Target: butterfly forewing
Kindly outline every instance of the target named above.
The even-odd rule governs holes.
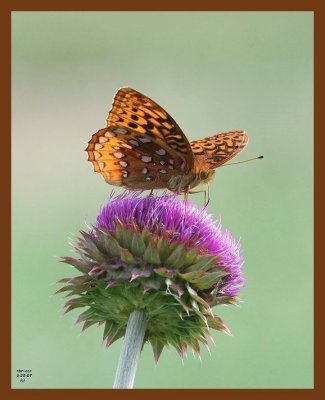
[[[171,176],[187,173],[193,168],[194,161],[191,147],[186,137],[176,123],[165,110],[147,97],[130,88],[121,88],[115,95],[112,106],[107,119],[107,128],[101,129],[92,136],[87,148],[88,158],[92,163],[96,172],[100,172],[108,183],[135,189],[167,188]]]
[[[149,98],[131,88],[126,87],[120,89],[115,95],[112,107],[107,118],[107,126],[118,126],[126,128],[143,135],[149,136],[167,150],[176,157],[181,157],[185,162],[184,172],[188,172],[193,166],[193,157],[190,144],[183,132],[171,116],[155,102]]]

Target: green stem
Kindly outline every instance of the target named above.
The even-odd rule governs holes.
[[[131,313],[129,318],[123,343],[116,374],[113,388],[133,388],[134,379],[141,350],[143,343],[147,322],[145,313],[142,311],[136,310]]]

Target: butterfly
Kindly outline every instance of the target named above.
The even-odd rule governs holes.
[[[189,142],[182,130],[170,115],[161,107],[148,97],[129,87],[122,87],[116,93],[107,118],[107,126],[93,134],[86,149],[88,153],[88,159],[93,165],[95,172],[101,173],[107,183],[133,190],[143,190],[166,189],[178,193],[187,193],[197,185],[210,182],[217,168],[224,164],[237,155],[248,144],[248,136],[243,130],[235,130],[220,133],[198,140]]]

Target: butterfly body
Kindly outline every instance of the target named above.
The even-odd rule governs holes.
[[[186,192],[200,184],[209,182],[213,177],[216,168],[228,161],[239,153],[247,145],[248,137],[245,132],[238,130],[222,133],[196,141],[189,142],[183,132],[169,114],[149,98],[130,88],[120,88],[116,94],[107,119],[107,127],[100,130],[93,135],[87,146],[88,160],[92,162],[95,172],[100,172],[107,183],[133,190],[168,189],[176,193]]]
[[[168,182],[166,186],[168,190],[179,193],[185,192],[196,187],[201,184],[206,184],[210,182],[215,174],[214,170],[210,171],[206,171],[202,170],[197,171],[193,170],[195,171],[189,173],[185,175],[173,175]]]

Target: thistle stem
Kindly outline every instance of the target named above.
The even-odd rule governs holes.
[[[147,325],[146,316],[143,311],[135,310],[130,314],[123,343],[118,365],[116,372],[113,389],[123,388],[133,388],[133,385],[139,358]]]

